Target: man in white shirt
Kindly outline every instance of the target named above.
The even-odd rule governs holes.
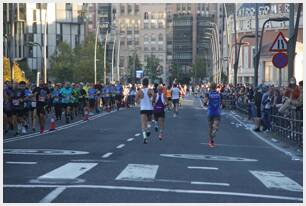
[[[179,88],[178,88],[176,83],[174,83],[172,88],[171,91],[172,100],[174,108],[173,111],[174,112],[173,117],[175,118],[177,116],[178,112],[178,107],[180,95],[180,91]]]

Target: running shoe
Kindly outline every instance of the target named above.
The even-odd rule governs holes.
[[[163,138],[163,133],[160,133],[159,136],[159,140],[162,140]]]
[[[147,133],[146,131],[146,136],[149,137],[151,133],[149,130]]]
[[[147,138],[144,138],[144,142],[142,143],[147,144],[148,144],[148,142]]]
[[[155,131],[158,132],[158,126],[155,126]]]
[[[209,139],[208,143],[208,147],[213,148],[215,146],[213,141],[210,139]]]
[[[40,127],[40,132],[41,134],[44,133],[44,127]]]
[[[26,128],[24,127],[22,127],[22,134],[26,134],[27,132]]]

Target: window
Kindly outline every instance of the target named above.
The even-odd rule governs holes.
[[[56,44],[60,44],[58,43],[62,42],[62,35],[61,34],[57,34],[56,37]]]
[[[132,7],[129,3],[128,6],[128,14],[132,14]]]
[[[66,11],[66,19],[68,20],[72,20],[72,4],[70,3],[66,3],[65,9]]]
[[[149,41],[149,37],[146,33],[146,35],[144,35],[144,43],[150,42]]]
[[[144,19],[149,19],[149,17],[148,12],[145,12],[144,15]]]
[[[124,56],[120,56],[120,67],[123,67],[124,66],[124,62],[125,62]]]
[[[35,8],[33,11],[33,21],[37,21],[36,12]]]
[[[149,23],[148,22],[144,22],[144,29],[149,29]]]
[[[79,35],[75,35],[75,46],[76,48],[79,44]]]
[[[134,10],[135,14],[138,14],[139,12],[139,5],[137,4],[135,4]]]
[[[149,47],[146,47],[145,45],[144,50],[145,51],[149,51]]]
[[[158,28],[164,28],[164,26],[163,21],[159,21],[158,24]]]
[[[33,58],[33,46],[29,46],[28,48],[29,48],[28,52],[29,50],[29,57],[32,58]]]
[[[44,34],[41,34],[41,44],[43,47],[44,43]]]
[[[33,33],[37,33],[37,23],[35,22],[33,22]]]
[[[133,45],[133,43],[132,39],[128,39],[127,44],[129,46]]]
[[[163,41],[163,35],[161,34],[159,34],[158,39],[159,41]]]
[[[155,35],[153,33],[151,37],[151,42],[154,43],[155,43],[156,39]]]
[[[159,45],[158,49],[159,51],[163,51],[163,46],[161,45]]]
[[[125,13],[125,9],[124,5],[120,5],[120,11],[121,15],[124,15]]]
[[[243,64],[243,68],[246,69],[247,69],[249,64],[248,65],[249,61],[248,62],[249,54],[248,56],[249,52],[247,51],[249,51],[249,47],[244,47],[244,51],[243,54],[244,52]]]
[[[151,49],[151,51],[156,51],[156,47],[152,46]]]
[[[123,46],[125,46],[125,39],[121,39],[120,41],[120,45]]]

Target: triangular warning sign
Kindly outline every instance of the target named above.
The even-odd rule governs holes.
[[[282,32],[279,32],[270,49],[270,51],[280,52],[283,51],[287,51],[287,47],[288,43],[284,36]]]

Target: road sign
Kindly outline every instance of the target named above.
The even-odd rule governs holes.
[[[279,32],[271,47],[270,46],[270,51],[279,52],[283,51],[287,51],[287,47],[288,43],[284,36],[282,32]]]
[[[274,66],[280,69],[286,66],[287,66],[288,62],[288,55],[286,53],[282,53],[280,52],[273,55],[273,57],[272,62]]]

